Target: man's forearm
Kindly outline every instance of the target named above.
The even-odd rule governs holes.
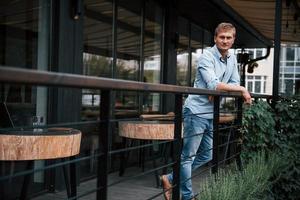
[[[220,82],[220,83],[217,84],[216,90],[223,91],[227,91],[231,92],[229,91],[236,92],[244,92],[247,90],[243,87],[238,85],[233,85]]]
[[[220,83],[217,84],[216,90],[224,91],[241,92],[244,99],[246,103],[251,104],[251,102],[252,102],[250,93],[247,91],[245,87],[237,85],[233,85],[220,82]]]

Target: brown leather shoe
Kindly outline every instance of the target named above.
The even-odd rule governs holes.
[[[162,175],[161,177],[160,175],[160,180],[161,180],[164,193],[164,196],[165,200],[171,200],[172,189],[172,185],[169,181],[166,175]]]

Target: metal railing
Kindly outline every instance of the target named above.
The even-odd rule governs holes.
[[[179,174],[182,139],[182,114],[183,96],[187,94],[207,95],[214,96],[214,113],[213,148],[208,150],[213,150],[213,158],[211,166],[200,172],[202,173],[210,169],[215,173],[218,171],[219,166],[229,160],[236,158],[239,164],[240,143],[238,145],[238,133],[233,134],[232,138],[227,139],[225,143],[221,143],[220,136],[220,132],[234,129],[235,132],[241,124],[242,114],[242,98],[240,92],[225,92],[162,84],[155,84],[131,81],[120,80],[105,78],[92,77],[80,75],[32,70],[9,67],[2,66],[0,69],[0,84],[24,84],[38,86],[48,86],[74,88],[89,89],[97,89],[101,90],[100,109],[100,119],[93,122],[99,124],[101,132],[99,135],[99,144],[101,144],[101,152],[88,156],[78,158],[74,158],[68,161],[52,164],[39,168],[26,170],[12,174],[0,176],[0,182],[21,176],[25,176],[37,172],[51,169],[66,165],[73,164],[86,160],[97,158],[97,188],[90,190],[77,196],[76,189],[76,184],[72,183],[69,189],[70,196],[67,199],[76,199],[96,192],[96,199],[102,200],[107,199],[107,188],[118,183],[125,181],[169,167],[171,167],[174,175],[173,186],[173,199],[180,199],[179,187],[180,183]],[[118,90],[126,91],[149,92],[166,93],[175,95],[174,120],[174,136],[173,140],[167,141],[160,141],[154,145],[160,145],[172,143],[172,162],[166,164],[113,183],[108,183],[108,168],[109,158],[115,154],[125,153],[137,149],[152,148],[154,144],[147,144],[115,150],[111,150],[110,146],[112,142],[110,136],[112,123],[119,122],[119,120],[113,119],[110,116],[111,105],[110,101],[112,91],[120,91]],[[233,97],[238,99],[235,124],[223,127],[219,127],[220,107],[220,97]],[[235,154],[225,157],[221,161],[219,151],[223,147],[230,144],[235,144]],[[41,127],[62,126],[74,126],[79,124],[83,124],[86,122],[79,122],[77,123],[64,123],[47,125]],[[163,194],[162,192],[149,197],[145,197],[145,199],[153,199]],[[200,135],[206,133],[196,133]],[[195,174],[192,178],[200,174]],[[129,119],[133,121],[138,119]],[[7,129],[1,129],[2,131]]]

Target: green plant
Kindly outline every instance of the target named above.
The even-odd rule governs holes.
[[[271,199],[281,200],[285,200],[287,199],[296,200],[300,199],[300,125],[299,121],[300,117],[300,96],[294,96],[296,97],[282,99],[276,106],[277,118],[278,124],[278,128],[285,142],[280,146],[280,150],[281,154],[285,156],[285,164],[279,172],[275,173],[271,179],[273,183],[270,192]]]
[[[259,101],[250,107],[245,109],[243,120],[243,126],[241,130],[243,137],[243,147],[242,156],[246,161],[255,155],[255,152],[262,149],[269,153],[276,150],[283,159],[281,169],[272,175],[270,179],[272,186],[268,194],[268,199],[284,200],[289,199],[300,199],[300,125],[299,121],[300,117],[300,96],[296,96],[291,98],[285,98],[276,103],[275,109],[272,109],[265,101]]]
[[[243,114],[243,121],[241,131],[243,138],[243,146],[242,157],[246,160],[250,159],[254,155],[259,151],[263,151],[268,152],[273,151],[278,146],[280,142],[278,139],[278,134],[275,128],[275,114],[273,110],[267,102],[261,100],[248,107],[246,107]]]
[[[201,186],[200,198],[207,200],[244,200],[265,199],[266,195],[266,191],[268,191],[270,187],[271,182],[268,181],[273,174],[282,166],[282,159],[275,152],[268,155],[268,156],[264,153],[257,153],[253,155],[253,156],[245,166],[244,170],[241,172],[234,169],[228,170],[220,170],[216,176],[211,176],[207,178],[205,182]]]

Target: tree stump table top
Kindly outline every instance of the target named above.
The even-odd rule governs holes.
[[[123,137],[134,139],[155,140],[169,140],[174,139],[174,123],[170,121],[122,121],[124,122],[119,122],[119,135]]]
[[[174,121],[173,123],[174,116],[166,115],[141,115],[141,119],[145,119],[147,120],[139,121],[125,121],[119,122],[119,136],[133,139],[156,140],[170,140],[174,139]],[[235,115],[231,114],[221,114],[219,118],[219,122],[220,124],[229,123],[233,122],[235,118]],[[168,120],[161,121],[157,121],[157,119],[167,119],[165,118],[166,116]]]
[[[0,134],[0,160],[5,161],[30,160],[53,159],[73,156],[78,154],[80,149],[81,136],[81,132],[78,130],[70,128],[49,128],[37,131],[32,130],[8,131]]]

